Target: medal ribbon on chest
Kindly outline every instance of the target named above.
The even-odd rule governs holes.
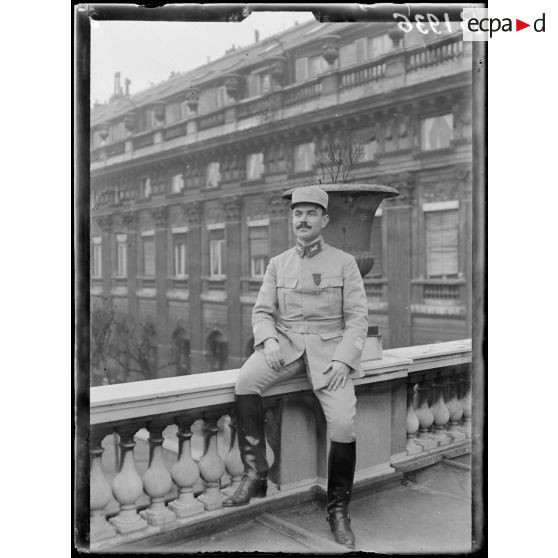
[[[322,279],[321,273],[314,273],[312,274],[314,282],[316,286],[316,291],[315,291],[317,295],[320,294],[321,290],[319,287],[319,286],[321,283],[321,277]]]

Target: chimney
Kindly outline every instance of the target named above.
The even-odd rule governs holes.
[[[130,88],[131,80],[128,78],[126,78],[125,81],[125,96],[129,96],[130,94]]]
[[[120,93],[121,89],[120,84],[120,72],[116,72],[114,75],[114,97],[118,97]]]
[[[256,29],[254,32],[254,38],[256,44],[257,42],[258,44],[259,40],[260,35],[258,30]]]

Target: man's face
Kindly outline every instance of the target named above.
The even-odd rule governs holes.
[[[319,237],[329,221],[329,217],[320,206],[314,204],[304,203],[300,203],[295,206],[292,211],[293,229],[297,238],[306,244],[310,243]]]

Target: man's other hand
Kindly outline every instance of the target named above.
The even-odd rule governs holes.
[[[277,340],[273,338],[267,338],[264,343],[264,355],[267,363],[270,367],[276,371],[278,371],[284,366],[284,361],[279,344]]]
[[[332,361],[328,367],[324,372],[324,374],[331,373],[331,377],[328,386],[327,390],[335,390],[339,387],[344,388],[348,375],[351,369],[348,365],[343,362],[339,361]]]

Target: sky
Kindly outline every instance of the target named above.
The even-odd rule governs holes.
[[[222,56],[233,44],[241,47],[254,43],[254,31],[259,30],[260,40],[289,28],[297,22],[302,23],[315,19],[310,12],[258,12],[250,14],[243,22],[226,23],[117,21],[91,21],[91,103],[97,102],[104,103],[113,94],[114,73],[121,72],[120,82],[123,88],[126,77],[131,80],[130,93],[133,94],[169,78],[171,72],[183,72],[204,65],[209,58],[214,60]]]

